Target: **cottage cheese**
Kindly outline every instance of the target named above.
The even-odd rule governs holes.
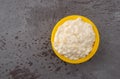
[[[95,34],[93,30],[92,25],[88,23],[83,21],[81,18],[78,18],[74,20],[69,20],[65,22],[60,26],[56,32],[54,40],[54,47],[56,51],[57,49],[58,53],[61,53],[59,54],[63,55],[68,58],[74,60],[78,60],[76,59],[82,58],[88,55],[92,49],[93,45],[95,41]]]

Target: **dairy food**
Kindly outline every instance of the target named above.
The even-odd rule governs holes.
[[[88,55],[92,49],[93,46],[95,41],[95,34],[93,30],[92,25],[88,23],[83,21],[81,18],[78,18],[74,20],[69,20],[65,22],[57,29],[54,39],[54,45],[53,43],[55,50],[56,50],[62,55],[63,55],[68,58],[74,60],[78,60],[76,59],[82,58]]]

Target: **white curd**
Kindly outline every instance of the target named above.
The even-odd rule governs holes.
[[[61,53],[59,54],[63,55],[68,58],[74,60],[78,60],[76,59],[82,58],[88,55],[92,49],[93,46],[95,41],[95,34],[93,30],[92,25],[88,23],[83,21],[81,18],[78,18],[74,20],[69,20],[65,22],[57,29],[54,40],[54,47],[56,51],[57,49],[58,53]]]

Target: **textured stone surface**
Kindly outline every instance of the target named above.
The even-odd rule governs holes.
[[[120,52],[120,0],[0,0],[0,79],[119,79],[120,75]],[[97,26],[100,32],[101,37],[101,41],[99,49],[94,57],[89,61],[85,63],[77,65],[73,65],[65,63],[55,56],[55,55],[51,49],[50,39],[50,35],[53,28],[57,21],[64,17],[65,16],[70,15],[72,14],[76,14],[83,15],[91,19]]]

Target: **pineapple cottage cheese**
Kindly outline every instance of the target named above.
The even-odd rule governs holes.
[[[54,40],[54,47],[56,51],[57,49],[58,53],[61,53],[59,54],[63,55],[68,58],[74,60],[78,60],[76,59],[82,58],[88,55],[92,49],[93,45],[95,41],[95,34],[93,30],[92,25],[86,22],[82,21],[82,19],[80,18],[78,18],[74,20],[69,20],[65,22],[60,26],[56,32]]]

